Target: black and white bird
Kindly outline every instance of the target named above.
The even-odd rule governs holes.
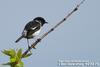
[[[47,23],[44,18],[40,17],[37,17],[31,21],[30,22],[25,25],[27,26],[25,26],[21,36],[15,41],[16,43],[20,41],[22,38],[26,38],[28,43],[28,47],[29,47],[29,43],[28,39],[34,38],[35,36],[39,35],[41,29],[43,25]]]

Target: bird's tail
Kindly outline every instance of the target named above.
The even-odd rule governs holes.
[[[24,36],[20,36],[15,42],[16,43],[20,41],[23,37]]]

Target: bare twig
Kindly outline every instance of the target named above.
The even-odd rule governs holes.
[[[53,27],[48,31],[45,33],[32,44],[31,47],[24,52],[23,55],[24,57],[33,47],[35,50],[35,46],[45,37],[50,33],[56,29],[54,28],[56,28],[65,21],[76,11],[77,11],[81,4],[84,4],[82,3],[86,0],[82,0],[70,13],[69,12],[67,16],[64,16],[66,17],[59,22]]]

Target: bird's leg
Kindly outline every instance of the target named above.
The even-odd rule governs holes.
[[[27,38],[28,48],[29,49],[30,49],[29,40]],[[31,51],[30,52],[31,54]]]

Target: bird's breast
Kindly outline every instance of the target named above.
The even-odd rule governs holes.
[[[33,34],[33,37],[39,35],[39,34],[41,30],[41,29],[37,31]]]

